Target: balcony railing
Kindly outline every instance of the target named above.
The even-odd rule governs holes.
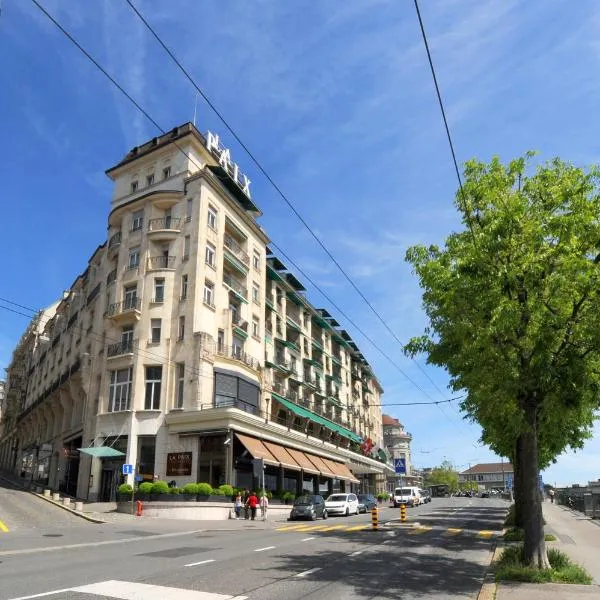
[[[165,269],[173,269],[175,266],[176,256],[155,256],[148,259],[148,270]]]
[[[108,248],[110,250],[120,245],[122,238],[122,232],[120,231],[112,235],[109,241]]]
[[[115,343],[108,345],[106,353],[107,358],[133,353],[136,342],[137,341],[131,340]]]
[[[321,349],[323,349],[324,345],[324,341],[322,336],[314,335],[313,335],[312,339],[312,343]]]
[[[115,268],[108,274],[106,283],[109,285],[115,282],[117,277],[117,269]]]
[[[226,234],[224,237],[224,245],[235,257],[241,261],[244,265],[249,266],[250,262],[249,256],[232,236]]]
[[[223,283],[239,295],[246,299],[247,299],[248,290],[244,285],[228,273],[224,273],[223,278]]]
[[[288,305],[287,308],[286,313],[286,317],[292,321],[301,328],[301,321],[299,313]]]
[[[260,364],[257,359],[249,355],[238,346],[230,346],[218,345],[216,352],[217,355],[236,360],[255,370],[260,369]]]
[[[162,218],[154,218],[149,220],[148,225],[148,231],[151,232],[156,231],[167,230],[180,231],[181,225],[181,218],[169,217]]]
[[[137,310],[138,312],[141,308],[141,298],[135,297],[133,298],[129,298],[122,302],[114,303],[110,304],[106,312],[106,316],[113,316],[127,312]]]
[[[220,397],[215,399],[214,408],[236,408],[248,413],[257,415],[261,413],[258,407],[246,402],[239,399],[233,398],[226,398]]]

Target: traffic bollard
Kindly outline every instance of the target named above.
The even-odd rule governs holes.
[[[143,504],[141,500],[138,500],[136,503],[137,508],[136,511],[136,516],[142,516],[143,510]]]
[[[400,508],[400,519],[402,523],[406,522],[406,505],[405,503],[401,503]]]
[[[371,512],[372,520],[372,530],[377,532],[378,528],[378,511],[377,507],[373,507]]]

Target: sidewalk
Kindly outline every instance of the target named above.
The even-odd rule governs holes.
[[[546,600],[550,595],[555,600],[575,600],[591,598],[600,599],[600,521],[590,519],[583,514],[549,502],[543,502],[543,512],[546,522],[545,531],[557,536],[558,542],[547,542],[547,547],[556,547],[567,554],[573,561],[582,565],[594,579],[594,585],[588,586],[561,584],[532,584],[501,582],[498,586],[496,600]]]

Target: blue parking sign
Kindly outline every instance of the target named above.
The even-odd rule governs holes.
[[[122,474],[125,475],[129,475],[133,474],[133,465],[131,464],[123,464],[122,467]]]

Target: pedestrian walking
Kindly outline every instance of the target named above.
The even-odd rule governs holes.
[[[260,499],[260,503],[261,515],[262,520],[265,521],[267,520],[267,516],[269,501],[266,492],[265,492]]]
[[[551,489],[549,490],[549,494],[551,502],[552,503],[554,503],[554,497],[555,493],[553,489]]]
[[[240,492],[238,492],[235,497],[234,504],[234,508],[236,516],[235,518],[238,519],[240,518],[242,507],[243,506],[242,497]]]
[[[248,499],[250,495],[250,493],[246,487],[242,496],[242,501],[244,508],[244,516],[245,520],[249,519],[250,512],[248,503]]]
[[[251,516],[251,520],[255,520],[257,508],[259,503],[258,499],[255,493],[251,492],[249,496],[246,504],[249,509],[250,509]]]

